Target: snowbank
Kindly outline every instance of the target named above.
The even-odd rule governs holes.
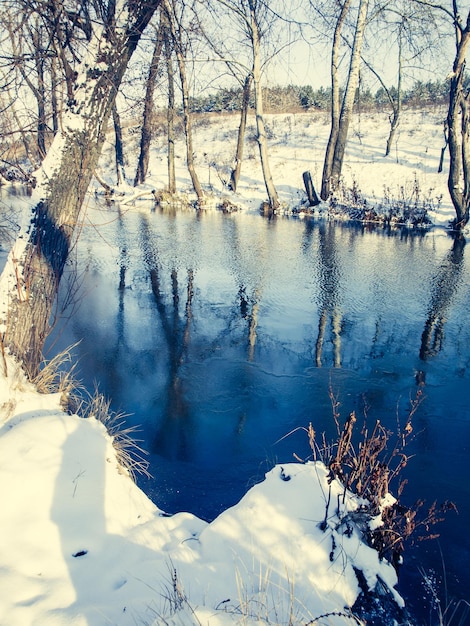
[[[63,414],[57,394],[39,395],[8,359],[8,377],[0,376],[0,490],[2,494],[0,549],[0,623],[10,626],[40,625],[167,624],[274,624],[305,623],[326,613],[330,616],[316,623],[341,624],[358,622],[347,616],[360,591],[353,567],[361,569],[372,589],[379,577],[391,587],[397,582],[392,566],[378,560],[377,553],[363,543],[357,529],[347,533],[343,518],[358,504],[349,494],[337,517],[342,486],[334,480],[326,531],[318,526],[324,518],[328,491],[327,470],[321,463],[291,464],[276,467],[237,504],[209,524],[188,513],[167,516],[144,495],[118,463],[112,441],[100,421]]]

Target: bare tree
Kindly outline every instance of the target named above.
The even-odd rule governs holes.
[[[339,65],[340,61],[340,50],[342,31],[345,20],[350,6],[351,0],[344,0],[337,17],[332,42],[330,71],[331,73],[331,122],[329,139],[327,144],[324,162],[321,191],[321,196],[324,201],[328,198],[330,191],[331,176],[334,153],[335,148],[339,131],[339,124],[341,108],[340,99]]]
[[[249,6],[249,29],[252,46],[252,72],[254,89],[257,136],[262,170],[266,189],[268,197],[268,203],[271,210],[277,209],[280,204],[277,191],[274,184],[270,168],[268,153],[267,137],[264,119],[262,84],[261,78],[262,74],[261,59],[261,39],[262,35],[261,24],[262,17],[261,11],[266,9],[259,0],[248,0]]]
[[[137,168],[134,182],[134,186],[144,182],[148,171],[149,155],[152,133],[154,104],[153,100],[158,74],[159,63],[163,44],[162,28],[161,24],[156,34],[155,43],[146,84],[146,88],[144,100],[143,120],[141,132],[140,149]]]
[[[192,122],[189,98],[189,85],[186,64],[186,58],[184,40],[184,28],[181,20],[177,14],[175,0],[163,0],[163,8],[167,15],[167,19],[177,60],[181,84],[183,111],[183,119],[185,132],[187,165],[197,199],[199,205],[203,205],[205,200],[205,196],[196,171],[194,155],[192,128]]]
[[[46,153],[46,132],[47,128],[46,113],[46,49],[44,27],[38,16],[28,22],[18,24],[16,17],[12,16],[11,21],[4,24],[9,34],[9,46],[11,50],[10,65],[17,70],[19,77],[15,82],[15,92],[19,89],[20,84],[27,85],[36,103],[35,131],[37,155],[33,162],[34,166],[43,159]]]
[[[391,112],[389,116],[390,129],[386,144],[385,156],[389,156],[400,123],[403,104],[403,85],[405,77],[409,77],[417,70],[425,70],[435,65],[436,59],[442,51],[440,26],[436,21],[433,11],[428,7],[411,2],[404,2],[400,0],[384,3],[383,9],[379,12],[380,19],[375,20],[376,27],[369,38],[367,54],[368,60],[363,55],[363,63],[379,82],[391,108]],[[387,42],[387,70],[390,65],[389,57],[396,54],[396,82],[389,88],[376,66],[376,60],[384,62],[384,54],[382,42]],[[372,38],[375,44],[369,44]]]
[[[227,43],[211,46],[219,58],[225,62],[230,72],[243,87],[243,95],[234,168],[231,175],[230,187],[236,189],[240,174],[244,139],[251,88],[254,94],[257,138],[261,164],[270,210],[274,210],[280,205],[277,191],[274,184],[270,168],[267,134],[264,117],[263,88],[263,71],[266,61],[264,48],[275,21],[278,17],[264,0],[216,0],[213,10],[217,11],[217,7],[224,12],[224,16],[228,21],[227,27],[236,43],[231,48]]]
[[[87,5],[87,9],[97,8],[92,18],[80,26],[86,37],[86,52],[80,62],[77,58],[74,69],[74,81],[69,94],[68,105],[63,117],[62,132],[57,134],[37,175],[37,202],[34,206],[29,234],[23,233],[24,247],[15,246],[12,251],[8,268],[14,267],[15,285],[11,291],[6,319],[1,320],[7,328],[2,338],[4,346],[25,365],[31,375],[38,370],[44,342],[49,329],[49,321],[54,301],[71,245],[80,210],[103,145],[107,123],[126,68],[144,30],[159,4],[159,0],[134,0],[121,3],[118,11],[113,0],[108,3],[100,2]],[[72,29],[69,15],[62,11],[60,23],[54,23],[54,35]],[[39,6],[43,10],[48,7],[54,12],[63,5],[57,2]],[[73,36],[68,42],[73,49]]]
[[[358,86],[362,47],[367,19],[369,0],[359,0],[357,15],[354,31],[354,39],[351,48],[349,67],[346,85],[340,106],[340,93],[338,73],[340,54],[340,46],[343,27],[348,13],[351,7],[351,0],[343,0],[336,22],[332,46],[331,65],[332,97],[331,130],[325,156],[322,180],[321,196],[324,201],[329,197],[330,191],[337,186],[341,174],[349,127],[357,86]]]
[[[164,48],[168,85],[167,129],[167,159],[168,181],[168,191],[170,195],[176,194],[175,154],[175,127],[174,123],[175,117],[175,88],[174,71],[172,57],[172,40],[166,12],[162,12],[163,28]]]

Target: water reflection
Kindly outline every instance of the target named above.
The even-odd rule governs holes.
[[[319,240],[320,292],[319,296],[320,302],[320,310],[317,340],[315,346],[315,359],[317,367],[321,367],[323,348],[328,320],[331,319],[333,351],[333,367],[341,367],[341,326],[342,316],[339,302],[340,302],[341,276],[337,251],[335,235],[337,231],[333,223],[324,221],[319,227]]]
[[[166,457],[182,460],[190,459],[190,430],[191,412],[185,397],[184,383],[179,371],[186,360],[190,340],[192,313],[192,305],[194,293],[194,274],[191,268],[187,269],[186,284],[186,302],[183,322],[180,321],[180,304],[178,272],[174,266],[170,272],[171,294],[171,304],[168,308],[160,275],[160,266],[155,239],[152,235],[146,216],[141,216],[140,235],[141,249],[145,251],[144,260],[149,275],[152,291],[159,316],[168,355],[168,380],[166,386],[167,393],[164,403],[163,417],[154,436],[152,450],[156,453],[163,453]]]
[[[464,238],[455,238],[452,247],[445,257],[432,281],[432,288],[428,315],[422,335],[419,356],[424,361],[434,356],[443,348],[444,336],[444,326],[447,314],[458,289],[462,283],[462,276],[465,242]]]
[[[254,354],[257,336],[257,330],[260,302],[260,295],[259,290],[255,289],[253,296],[247,296],[246,291],[246,287],[241,285],[238,293],[240,300],[240,313],[242,318],[247,322],[248,348],[247,360],[251,363],[254,359]]]

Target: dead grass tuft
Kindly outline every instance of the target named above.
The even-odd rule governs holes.
[[[113,411],[110,407],[111,401],[106,399],[96,387],[94,393],[90,394],[85,391],[76,410],[77,414],[84,418],[95,418],[103,424],[113,441],[113,445],[119,465],[124,468],[135,482],[137,473],[152,478],[148,471],[149,463],[146,457],[147,453],[140,445],[140,441],[133,436],[139,431],[138,426],[126,426],[126,420],[128,414]]]
[[[146,457],[146,451],[139,445],[140,441],[133,436],[139,429],[135,426],[126,426],[125,422],[128,415],[120,412],[115,412],[110,408],[111,401],[107,399],[96,388],[91,395],[75,377],[76,365],[73,361],[72,351],[79,344],[74,344],[52,359],[43,363],[38,374],[33,378],[32,382],[41,394],[59,393],[63,410],[71,414],[75,414],[83,418],[95,418],[103,424],[112,439],[118,463],[131,477],[135,482],[137,473],[150,477],[148,470],[149,463]]]
[[[33,377],[31,381],[38,392],[43,394],[60,393],[61,397],[61,405],[65,410],[69,411],[71,399],[75,391],[79,385],[75,377],[76,364],[73,363],[72,350],[78,345],[78,341],[48,361],[43,361],[38,374]]]

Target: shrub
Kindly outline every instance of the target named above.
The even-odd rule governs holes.
[[[337,478],[344,487],[344,499],[348,490],[361,498],[362,502],[357,509],[343,517],[340,524],[348,529],[350,523],[354,523],[362,532],[367,543],[377,551],[380,558],[386,558],[397,568],[401,562],[405,541],[415,537],[420,540],[435,538],[440,535],[431,533],[431,526],[442,521],[445,513],[456,508],[454,503],[447,501],[438,507],[436,501],[425,511],[423,500],[419,500],[410,508],[399,502],[407,481],[401,476],[410,458],[405,449],[413,437],[412,418],[423,399],[422,385],[411,402],[409,412],[404,426],[394,433],[387,429],[378,419],[370,429],[366,416],[360,434],[356,437],[357,418],[355,412],[350,413],[342,425],[340,421],[339,403],[330,388],[333,417],[337,431],[337,440],[328,444],[323,434],[320,444],[311,423],[307,430],[309,443],[314,459],[322,460],[330,471],[330,480]],[[326,529],[326,518],[328,514],[329,501],[322,528]],[[391,493],[394,488],[395,496]]]

